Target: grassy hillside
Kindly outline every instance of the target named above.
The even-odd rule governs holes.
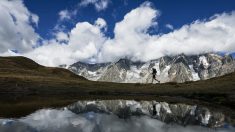
[[[115,83],[95,82],[89,81],[65,69],[44,67],[24,57],[0,57],[0,117],[15,117],[24,115],[40,108],[49,107],[58,107],[63,106],[81,99],[124,99],[147,100],[152,100],[165,101],[173,103],[183,103],[205,105],[216,109],[220,109],[229,114],[234,113],[235,107],[235,72],[224,76],[203,81],[192,82],[188,82],[180,84],[176,83],[156,84],[121,84]],[[235,118],[235,113],[231,115]]]
[[[42,66],[31,60],[27,58],[23,57],[0,57],[0,76],[3,77],[12,77],[10,76],[17,77],[32,77],[55,78],[64,78],[82,80],[86,80],[85,78],[78,76],[71,72],[65,69],[59,68],[46,67]]]

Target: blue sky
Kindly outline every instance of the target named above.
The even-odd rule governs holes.
[[[150,1],[140,0],[49,0],[0,0],[0,56],[20,55],[30,58],[43,65],[50,66],[57,66],[61,64],[71,64],[80,61],[92,63],[109,62],[116,61],[121,58],[128,58],[134,61],[147,61],[167,55],[175,55],[183,53],[187,55],[199,54],[211,52],[231,53],[235,53],[235,0],[154,0]]]
[[[92,23],[99,17],[103,18],[107,22],[108,26],[106,34],[113,37],[113,30],[115,23],[122,20],[125,14],[129,12],[133,9],[141,5],[146,0],[112,0],[106,9],[101,11],[97,11],[92,4],[85,7],[79,7],[80,0],[53,0],[49,2],[48,0],[33,1],[31,0],[25,0],[24,2],[27,8],[33,13],[37,14],[40,18],[39,24],[36,30],[42,37],[47,38],[52,34],[50,34],[57,23],[59,18],[58,13],[62,10],[66,9],[71,10],[77,9],[78,13],[74,16],[72,20],[63,23],[68,30],[74,27],[77,22],[89,21],[88,22]],[[158,26],[158,30],[154,30],[153,34],[163,33],[167,33],[172,31],[164,26],[167,24],[171,24],[175,28],[179,28],[185,24],[189,24],[196,20],[201,19],[207,19],[214,15],[214,14],[233,11],[235,8],[235,0],[176,0],[150,0],[153,4],[154,8],[156,8],[161,11],[161,15],[158,20],[159,24]]]

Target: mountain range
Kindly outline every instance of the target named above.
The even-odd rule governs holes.
[[[65,106],[79,100],[83,100],[85,99],[90,100],[105,99],[103,100],[112,99],[149,100],[154,100],[158,102],[177,103],[181,103],[189,105],[195,105],[208,107],[211,110],[215,109],[231,117],[233,123],[235,124],[234,118],[235,116],[234,108],[235,96],[234,92],[235,90],[235,72],[220,77],[216,77],[211,79],[192,82],[178,83],[169,82],[161,84],[117,83],[94,81],[90,81],[82,77],[77,75],[66,69],[60,68],[44,67],[29,59],[24,57],[0,57],[0,117],[21,117],[31,113],[38,109],[45,108]],[[127,69],[136,65],[142,67],[148,63],[127,61],[127,59],[122,59],[116,63],[111,63],[88,66],[92,69],[100,69],[100,67],[106,67],[107,72],[109,68],[116,67],[121,67]],[[229,67],[235,62],[228,56],[224,56],[222,59],[222,67],[227,67],[230,71]],[[180,63],[170,63],[174,60],[169,59],[169,64],[173,65],[182,64],[182,60]],[[180,60],[187,56],[183,55],[179,55],[179,58],[175,60]],[[148,62],[150,63],[157,64],[160,59],[153,61]],[[162,60],[167,60],[165,56]],[[219,70],[220,74],[224,73]]]
[[[224,75],[235,71],[235,61],[232,56],[228,54],[226,55],[222,55],[214,53],[205,53],[207,54],[193,55],[188,55],[182,54],[174,56],[166,56],[153,60],[145,62],[137,61],[132,61],[129,59],[121,59],[116,62],[114,62],[91,64],[82,62],[78,62],[71,65],[67,68],[71,71],[90,80],[97,81],[111,82],[124,83],[152,83],[152,77],[151,73],[153,68],[157,69],[157,74],[156,78],[162,83],[169,82],[175,82],[182,83],[188,81],[193,81],[204,80]],[[157,83],[156,81],[153,83]]]

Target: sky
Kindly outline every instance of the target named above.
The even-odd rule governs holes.
[[[121,58],[128,58],[134,61],[147,61],[167,55],[174,55],[183,53],[188,55],[205,53],[210,52],[220,52],[231,53],[235,52],[235,0],[180,0],[176,1],[168,0],[154,0],[150,1],[142,0],[52,0],[42,0],[38,1],[26,0],[0,0],[0,56],[16,56],[20,55],[30,58],[43,65],[50,66],[57,66],[61,64],[71,64],[80,61],[91,63],[109,62],[116,61]]]

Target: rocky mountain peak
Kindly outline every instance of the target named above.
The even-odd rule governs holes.
[[[164,71],[162,70],[165,69],[167,65],[169,65],[172,60],[173,59],[169,56],[163,56],[165,57],[161,57],[159,60],[159,65],[160,71]]]
[[[107,63],[89,64],[78,62],[70,66],[70,70],[91,80],[95,80],[112,82],[129,83],[152,83],[152,78],[151,71],[153,67],[157,70],[157,79],[161,81],[161,83],[168,82],[179,82],[181,83],[186,81],[190,81],[203,80],[227,74],[235,71],[235,62],[231,55],[227,55],[223,56],[218,54],[212,53],[206,53],[208,54],[192,55],[188,55],[182,54],[174,56],[165,56],[158,59],[153,60],[146,62],[134,62],[127,58],[121,59],[116,62],[112,63]]]
[[[188,66],[188,60],[186,55],[184,54],[179,54],[181,55],[176,55],[178,56],[174,57],[173,62],[174,64],[178,63],[182,63],[186,66]]]
[[[230,54],[226,55],[225,55],[222,61],[224,65],[225,64],[232,63],[234,60],[232,56],[233,55],[228,55]]]
[[[130,70],[130,65],[131,67],[132,61],[131,60],[124,58],[126,59],[121,59],[114,64],[119,68],[123,69]]]

